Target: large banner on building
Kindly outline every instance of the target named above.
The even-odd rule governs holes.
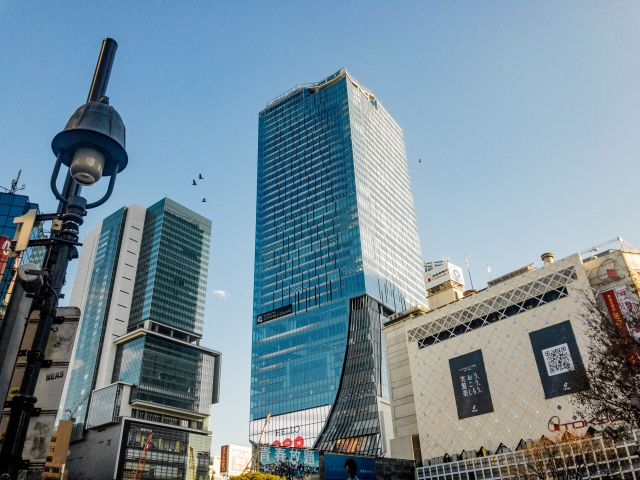
[[[247,447],[234,445],[223,445],[221,448],[221,460],[220,473],[225,473],[229,476],[241,475],[245,470],[249,463],[251,458],[252,451],[251,447]]]
[[[295,477],[302,478],[318,474],[319,461],[318,452],[316,451],[291,448],[284,448],[276,446],[260,446],[260,472],[278,475],[287,478]]]
[[[325,480],[343,480],[347,479],[370,480],[376,480],[375,458],[370,457],[352,456],[333,454],[324,454],[325,476]]]
[[[264,434],[261,439],[262,431],[265,425],[265,419],[259,419],[250,422],[250,440],[254,443],[269,444],[275,446],[300,448],[312,448],[325,423],[330,409],[330,405],[323,406],[284,414],[271,416],[270,421],[266,427]]]
[[[466,354],[452,358],[449,361],[451,375],[458,414],[458,418],[462,419],[492,412],[494,411],[490,392],[488,379],[481,350],[477,350]]]
[[[613,289],[601,293],[613,324],[620,328],[628,332],[629,322],[638,318],[638,315],[635,303],[631,296],[630,288],[626,285],[621,285]],[[636,337],[640,337],[640,332],[636,331],[634,333]]]
[[[535,331],[529,334],[532,347],[546,399],[557,397],[577,392],[589,388],[589,383],[570,321],[566,321],[561,323]]]

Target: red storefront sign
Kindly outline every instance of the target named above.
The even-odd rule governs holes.
[[[625,285],[603,292],[601,292],[611,319],[615,326],[621,329],[626,333],[629,334],[628,318],[636,315],[635,307],[631,301],[627,287]],[[635,354],[632,359],[633,363],[636,364],[640,363],[640,358]],[[624,308],[622,308],[618,299],[623,299]],[[634,337],[638,338],[640,332],[634,331]]]
[[[602,293],[603,298],[612,321],[618,328],[622,329],[626,332],[628,332],[627,324],[615,294],[614,290],[609,290]]]

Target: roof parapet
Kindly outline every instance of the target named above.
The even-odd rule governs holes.
[[[353,76],[344,67],[331,75],[318,82],[302,84],[296,85],[277,97],[266,103],[265,109],[270,107],[299,91],[305,89],[315,93],[336,83],[343,78],[347,77],[354,87],[358,89],[368,100],[374,100],[377,98],[369,90],[361,86]]]
[[[422,305],[418,305],[405,310],[406,311],[396,313],[388,317],[387,321],[384,323],[383,327],[387,326],[405,319],[411,318],[423,315],[429,312],[431,310],[426,306]]]

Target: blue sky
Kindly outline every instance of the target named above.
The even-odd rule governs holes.
[[[494,277],[539,260],[542,252],[551,251],[562,257],[619,236],[640,247],[640,225],[635,221],[640,164],[640,3],[634,2],[124,2],[0,2],[0,185],[7,186],[20,168],[27,194],[47,212],[56,207],[47,185],[54,159],[49,142],[86,98],[102,39],[109,35],[120,43],[107,94],[127,125],[128,168],[120,175],[111,201],[87,215],[84,233],[117,208],[134,203],[149,206],[166,195],[214,221],[203,344],[224,352],[221,402],[212,409],[213,452],[226,443],[248,443],[248,420],[258,114],[266,102],[299,83],[317,81],[344,66],[365,86],[372,90],[404,130],[423,254],[432,261],[447,255],[461,267],[467,252],[476,289],[486,286],[488,263]],[[97,197],[107,185],[103,182],[83,192]],[[196,188],[189,185],[199,172],[206,178]],[[226,291],[226,298],[212,294],[213,290]]]

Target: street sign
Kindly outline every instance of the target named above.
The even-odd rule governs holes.
[[[16,242],[13,251],[10,255],[14,257],[18,255],[18,252],[25,251],[28,245],[31,232],[35,224],[37,211],[36,209],[31,209],[25,214],[19,217],[14,218],[13,223],[18,224],[13,240]]]

